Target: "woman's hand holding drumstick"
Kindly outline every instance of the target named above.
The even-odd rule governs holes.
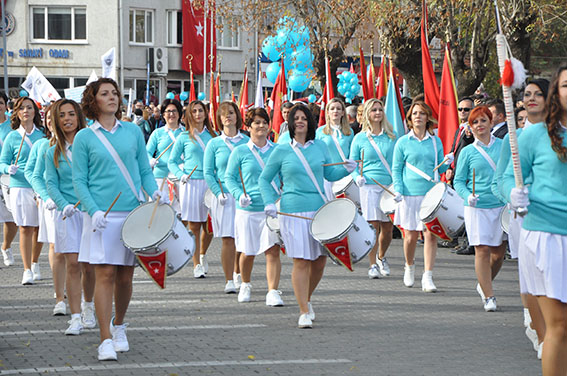
[[[77,208],[81,201],[79,200],[73,207],[73,209],[76,209]],[[68,217],[66,216],[64,216],[63,215],[62,220],[64,220]]]
[[[187,184],[186,183],[190,178],[192,174],[193,174],[197,167],[197,164],[190,173],[189,175],[185,175],[180,178],[182,179],[180,179],[183,184]]]
[[[394,193],[385,186],[381,184],[377,181],[371,177],[371,180],[385,191],[390,194],[390,195],[395,196],[395,193]]]
[[[107,223],[106,218],[107,215],[115,204],[120,196],[122,192],[119,192],[119,193],[113,201],[109,207],[103,215],[99,215],[100,211],[95,212],[93,216],[92,221],[93,222],[95,227],[93,230],[94,233],[98,228],[100,232],[101,231],[105,228]]]
[[[350,162],[335,162],[337,163],[332,163],[322,164],[323,167],[331,166],[342,165],[348,164]],[[362,160],[356,160],[353,162],[362,162]]]
[[[473,167],[472,180],[472,193],[468,198],[467,200],[470,207],[475,207],[478,201],[479,196],[475,194],[475,170]]]

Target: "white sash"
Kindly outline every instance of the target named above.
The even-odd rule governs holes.
[[[141,203],[144,199],[142,192],[136,192],[135,186],[131,177],[126,167],[118,154],[112,145],[99,129],[93,129],[91,126],[90,130],[91,129],[96,136],[106,148],[114,160],[134,195]]]
[[[306,171],[309,177],[312,181],[317,190],[324,202],[328,201],[326,197],[322,192],[312,171],[302,152],[298,150],[298,148],[293,145],[293,141],[292,140],[291,147],[294,152],[295,152]]]
[[[387,161],[381,152],[378,146],[375,142],[373,138],[370,134],[371,133],[367,133],[367,136],[370,143],[376,152],[379,158],[384,166],[388,172],[391,177],[392,175],[391,169]]]
[[[415,166],[406,161],[405,164],[409,169],[420,176],[428,181],[433,182],[435,182],[439,180],[439,175],[436,169],[433,180],[428,174],[427,174]],[[435,166],[439,165],[438,164],[438,160],[437,151],[436,141],[434,136],[430,136],[432,139],[435,157]]]
[[[248,142],[248,146],[253,155],[256,159],[262,170],[263,170],[265,166],[264,162],[255,148],[255,147],[252,141]],[[279,189],[273,180],[272,179],[271,184],[272,186],[278,195],[280,194],[280,190]],[[270,147],[274,147],[273,146],[268,140],[268,142],[270,145]]]
[[[203,152],[205,151],[205,145],[199,135],[195,133],[194,136],[195,140],[197,141],[201,148],[202,148]]]
[[[496,165],[491,157],[487,154],[485,150],[475,143],[473,145],[484,158],[488,163],[493,170],[496,171]]]
[[[166,132],[172,141],[175,142],[176,140],[176,138],[173,133],[175,132],[171,130],[168,131],[167,129]]]
[[[25,131],[26,130],[22,128],[24,127],[21,127],[17,129],[18,133],[23,137],[26,143],[29,147],[31,151],[33,144],[27,135]],[[33,131],[32,132],[33,134]]]
[[[346,161],[346,158],[342,149],[340,145],[336,136],[336,132],[338,132],[338,130],[334,130],[333,128],[333,132],[331,135],[332,138],[338,151],[343,162]]]

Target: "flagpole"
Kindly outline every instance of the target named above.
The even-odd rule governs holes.
[[[206,0],[204,4],[203,20],[204,24],[203,41],[203,91],[205,95],[205,99],[206,98],[207,90],[207,80],[206,76],[207,58],[207,50],[206,46],[207,36],[207,21],[206,23],[207,16],[208,4],[208,0]]]
[[[5,11],[5,7],[6,3],[4,2],[1,4],[2,8],[1,16],[2,18],[2,28],[3,50],[3,57],[4,79],[4,91],[7,96],[8,94],[8,80],[7,59],[8,55],[7,50],[6,32]]]

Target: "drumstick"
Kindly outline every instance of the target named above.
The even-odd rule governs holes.
[[[360,175],[362,178],[363,174],[363,168],[364,164],[363,166],[364,160],[364,148],[362,151],[361,158],[361,162]]]
[[[16,157],[14,165],[18,165],[17,164],[22,148],[25,137],[25,133],[24,136],[22,138],[17,155],[17,157]]]
[[[381,184],[377,181],[371,177],[370,177],[372,181],[373,181],[385,191],[391,195],[394,196],[396,195],[385,186]]]
[[[240,178],[242,185],[243,191],[245,196],[247,195],[246,190],[244,184],[241,168],[239,166],[239,172]]]
[[[446,157],[442,162],[433,169],[433,172],[437,171],[448,159]]]
[[[313,218],[306,217],[292,214],[280,212],[278,210],[277,214],[292,217],[302,219],[309,220],[313,220]]]
[[[119,192],[119,193],[113,201],[109,207],[104,214],[104,218],[106,218],[107,215],[115,204],[120,196],[122,192]],[[97,229],[93,229],[93,232],[97,231],[95,230]]]
[[[221,193],[223,196],[224,198],[224,195],[225,197],[224,192],[220,179],[217,179],[220,187]]]
[[[80,203],[80,199],[73,207],[74,209],[77,208]],[[63,216],[62,220],[64,220],[68,217],[65,216]]]
[[[197,168],[197,164],[193,169],[188,176],[187,180],[189,179],[196,169]],[[186,183],[185,181],[184,184]]]
[[[168,147],[167,145],[167,148],[163,150],[163,152],[159,154],[157,158],[156,159],[157,162],[170,147],[171,148],[172,145],[173,147],[174,141],[172,141]]]
[[[159,204],[159,199],[157,199],[154,205],[154,206],[151,217],[149,222],[148,229],[150,229],[156,212],[157,208]],[[162,193],[164,185],[167,180],[167,178],[164,178],[162,181],[160,188],[159,187],[160,194]]]
[[[475,170],[473,167],[472,182],[472,194],[474,197],[475,193]]]
[[[323,167],[339,165],[343,165],[347,163],[348,162],[337,162],[335,163],[330,163],[321,165],[323,166]],[[356,160],[353,162],[361,162],[361,160]]]

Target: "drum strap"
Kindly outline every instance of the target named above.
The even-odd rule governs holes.
[[[172,141],[175,142],[176,140],[176,138],[173,133],[174,133],[174,131],[168,130],[166,130],[166,132]]]
[[[481,147],[475,142],[473,145],[477,150],[484,158],[488,163],[493,170],[496,171],[496,165],[493,160],[483,148]]]
[[[205,145],[200,137],[196,132],[194,135],[195,140],[197,141],[201,148],[202,148],[203,152],[205,151]]]
[[[135,186],[132,179],[130,174],[127,169],[120,157],[112,145],[99,129],[95,129],[90,128],[92,131],[105,147],[112,157],[134,195],[140,202],[144,201],[142,191],[136,192]]]
[[[26,143],[29,147],[31,151],[33,144],[27,135],[23,127],[20,126],[17,131],[24,139]],[[34,126],[34,131],[35,129],[35,124]],[[32,132],[33,134],[33,131]]]
[[[292,150],[296,153],[296,154],[306,171],[309,177],[312,181],[318,192],[325,203],[328,201],[326,196],[323,194],[313,173],[311,168],[303,155],[303,153],[295,146],[291,143],[290,142]]]
[[[405,163],[406,167],[428,181],[432,182],[434,181],[431,177],[421,170],[413,165],[406,161]]]
[[[262,159],[256,149],[252,141],[248,141],[248,146],[251,152],[256,159],[262,170],[264,169],[265,165],[264,161]],[[272,180],[271,184],[275,191],[279,196],[280,192],[280,191],[274,181]],[[271,148],[273,145],[269,140],[267,141]]]
[[[389,165],[389,164],[383,155],[381,151],[376,143],[370,133],[367,133],[367,136],[370,143],[372,147],[373,147],[382,163],[388,172],[391,177],[392,175],[391,169]]]
[[[341,158],[343,162],[346,161],[346,158],[342,149],[338,141],[337,136],[338,130],[333,130],[333,132],[331,136],[338,151]]]

